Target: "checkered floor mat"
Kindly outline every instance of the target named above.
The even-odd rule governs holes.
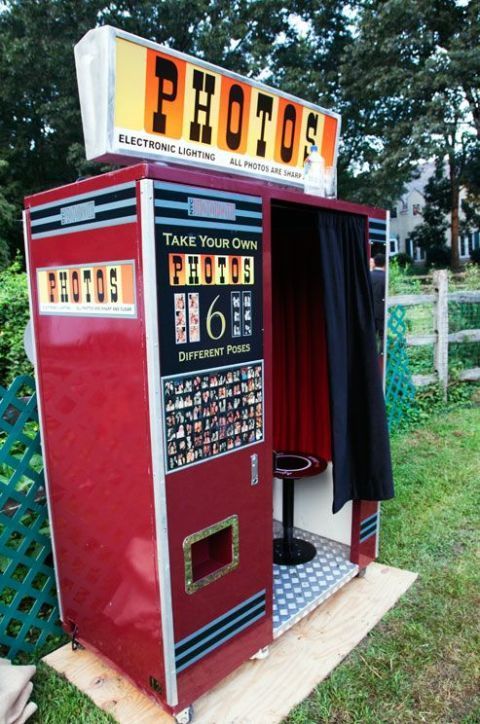
[[[273,565],[274,592],[273,597],[273,629],[275,638],[294,625],[340,588],[358,573],[358,566],[349,561],[349,547],[300,529],[294,528],[294,536],[309,541],[315,545],[317,553],[312,561],[296,566],[285,566]],[[281,525],[275,521],[274,526],[274,537],[281,537]]]

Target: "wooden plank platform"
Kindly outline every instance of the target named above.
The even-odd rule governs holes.
[[[317,609],[272,644],[268,658],[258,661],[248,661],[211,691],[194,702],[194,724],[278,724],[294,706],[303,700],[367,634],[415,581],[417,574],[372,562],[363,578],[355,578]],[[43,661],[65,677],[87,695],[100,708],[110,713],[119,724],[171,724],[172,718],[164,711],[91,653],[85,650],[72,651],[69,644],[45,657]]]

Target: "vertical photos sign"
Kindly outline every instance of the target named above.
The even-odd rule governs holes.
[[[87,159],[118,160],[134,157],[210,167],[286,183],[301,184],[304,160],[312,144],[318,145],[327,165],[335,165],[340,125],[339,115],[212,65],[108,26],[90,31],[76,46],[75,53]]]

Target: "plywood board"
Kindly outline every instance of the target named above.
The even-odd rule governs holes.
[[[194,724],[275,724],[281,721],[293,707],[304,699],[366,635],[416,579],[416,574],[372,562],[363,578],[354,579],[311,614],[271,644],[269,657],[259,661],[248,661],[211,691],[194,702]],[[120,724],[170,724],[173,720],[159,707],[91,653],[85,650],[72,651],[69,644],[42,659],[86,694],[102,709],[109,712]]]

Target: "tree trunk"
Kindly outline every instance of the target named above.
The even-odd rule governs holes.
[[[455,166],[455,161],[451,158],[449,162],[450,168],[450,181],[451,203],[451,269],[457,272],[460,268],[459,231],[459,197],[460,191]]]

